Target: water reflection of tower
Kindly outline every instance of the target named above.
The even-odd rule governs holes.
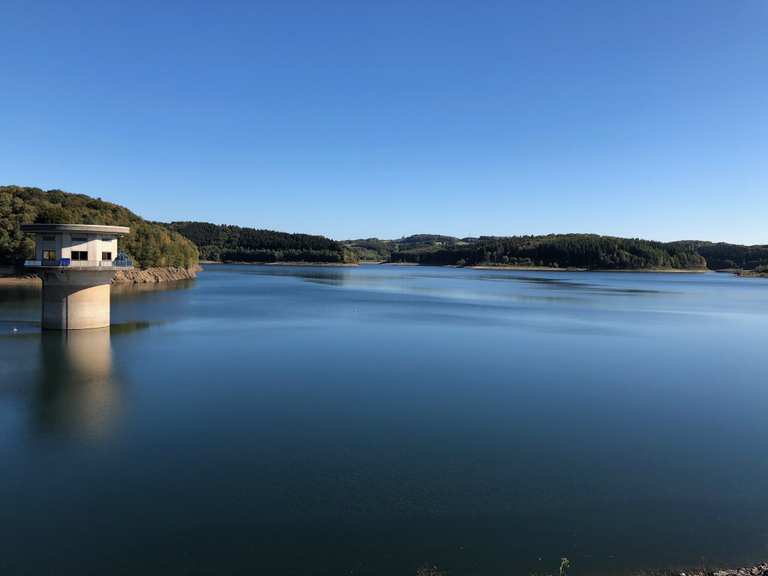
[[[96,437],[108,433],[119,410],[119,388],[114,376],[110,332],[109,328],[87,330],[58,332],[42,332],[41,337],[41,375],[36,397],[36,423],[42,433],[91,436]]]

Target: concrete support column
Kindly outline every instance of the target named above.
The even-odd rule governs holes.
[[[110,323],[110,285],[115,273],[111,271],[64,270],[59,269],[42,272],[43,287],[42,292],[42,325],[44,329],[57,330],[71,330],[109,327]]]

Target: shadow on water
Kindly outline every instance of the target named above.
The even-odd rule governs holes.
[[[41,295],[41,291],[39,286],[0,286],[0,322],[14,320],[28,321],[34,318],[39,318],[39,311]]]
[[[349,281],[349,276],[343,273],[336,272],[334,273],[307,273],[295,275],[298,277],[307,282],[324,285],[341,286],[347,284]]]
[[[125,330],[132,326],[148,327],[147,322],[154,325],[177,319],[184,316],[184,308],[188,303],[192,289],[196,284],[197,280],[180,280],[178,281],[130,285],[112,285],[112,334],[115,335],[120,330]]]
[[[55,331],[40,331],[40,360],[37,384],[31,397],[32,406],[30,411],[34,432],[44,435],[98,438],[109,434],[120,412],[121,396],[120,380],[115,372],[111,339],[113,335],[118,335],[145,329],[150,323],[137,322],[115,325],[109,328],[61,332]]]
[[[351,281],[352,279],[348,270],[344,268],[324,267],[290,267],[255,266],[244,269],[238,269],[237,274],[278,277],[291,277],[318,284],[333,285],[343,285]],[[361,277],[358,274],[356,278]]]
[[[137,321],[133,322],[129,322],[113,323],[109,329],[112,336],[127,334],[148,329],[154,324],[152,322],[144,321]]]
[[[41,290],[40,286],[32,286],[20,285],[18,286],[3,286],[0,290],[0,304],[11,303],[15,305],[23,305],[26,303],[35,302],[39,302]]]
[[[192,279],[188,280],[179,280],[164,282],[131,284],[127,283],[119,283],[111,285],[111,294],[119,299],[127,299],[153,293],[158,293],[181,290],[186,290],[194,286],[196,281]]]
[[[469,276],[459,273],[451,273],[436,274],[419,271],[415,273],[410,269],[405,273],[396,269],[387,269],[383,275],[379,269],[374,273],[362,273],[358,270],[341,268],[288,267],[284,268],[256,267],[248,270],[237,270],[239,274],[279,277],[291,277],[315,284],[333,286],[351,286],[368,287],[381,285],[386,286],[398,281],[439,280],[443,282],[448,278],[456,280],[477,280],[499,282],[511,281],[545,289],[580,292],[587,294],[626,295],[636,294],[640,295],[669,294],[670,292],[656,289],[616,286],[610,286],[599,283],[576,281],[569,278],[537,276],[521,274],[488,273]],[[429,286],[420,290],[438,293],[442,289]]]
[[[478,277],[479,280],[490,281],[500,281],[511,280],[548,288],[570,290],[582,290],[597,294],[665,294],[665,292],[660,290],[652,289],[617,287],[611,287],[598,284],[582,282],[578,282],[557,278],[539,277],[516,275],[483,275]]]

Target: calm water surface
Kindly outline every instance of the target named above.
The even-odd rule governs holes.
[[[0,574],[160,574],[413,575],[421,565],[437,565],[451,575],[526,575],[531,571],[556,570],[561,555],[571,558],[575,574],[623,574],[643,567],[759,560],[768,555],[768,281],[723,275],[555,273],[374,266],[347,269],[209,266],[197,281],[154,289],[118,289],[113,295],[113,328],[68,334],[40,333],[38,291],[0,288]]]

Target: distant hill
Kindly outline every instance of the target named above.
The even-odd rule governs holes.
[[[571,234],[536,236],[460,238],[447,236],[421,234],[393,240],[382,240],[375,238],[348,241],[344,244],[361,259],[437,265],[508,265],[557,267],[561,268],[612,269],[734,269],[753,270],[768,266],[768,246],[747,246],[699,241],[687,241],[664,243],[638,239],[629,239],[586,234]]]
[[[444,236],[418,235],[391,241],[385,245],[389,252],[387,261],[395,262],[441,265],[507,265],[597,269],[645,269],[662,268],[677,269],[706,269],[706,260],[690,247],[668,246],[662,243],[636,239],[627,239],[585,234],[566,234],[562,235],[504,237],[455,238]],[[359,245],[355,240],[349,243],[351,249]]]
[[[57,190],[45,191],[39,188],[12,186],[0,186],[0,264],[19,264],[34,255],[34,242],[31,236],[20,231],[20,225],[24,223],[77,223],[130,226],[131,230],[129,235],[119,240],[120,250],[128,253],[141,268],[175,266],[188,268],[198,264],[198,252],[194,244],[178,234],[161,225],[148,222],[124,207],[82,194],[73,194]]]
[[[356,261],[354,253],[348,250],[339,242],[320,236],[301,234],[295,234],[228,225],[219,225],[203,222],[173,222],[167,225],[170,229],[182,235],[197,245],[203,260],[238,262],[256,262],[260,263],[283,262],[345,263]]]
[[[359,260],[378,261],[389,261],[393,254],[409,253],[413,255],[426,252],[433,252],[439,249],[465,245],[477,239],[461,239],[444,235],[418,234],[393,240],[381,240],[377,238],[362,239],[345,241],[344,245],[350,250],[354,252]]]
[[[670,245],[690,247],[706,259],[709,268],[717,270],[728,270],[732,269],[751,270],[768,266],[768,245],[762,245],[747,246],[725,243],[714,243],[702,241],[683,241],[670,243]]]

